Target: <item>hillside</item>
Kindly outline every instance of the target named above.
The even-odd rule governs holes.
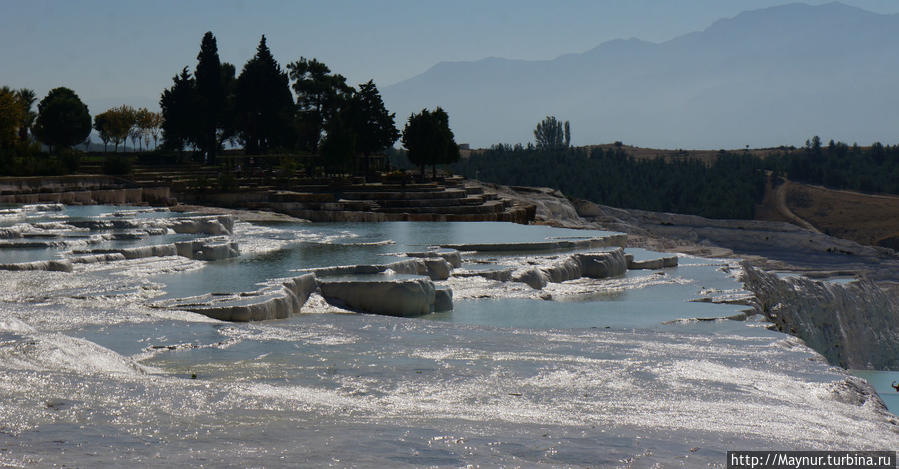
[[[790,182],[784,189],[786,205],[790,211],[819,230],[836,237],[852,240],[862,244],[877,245],[899,250],[899,197],[890,195],[868,194],[850,191],[830,189],[818,186]]]
[[[386,105],[401,118],[424,107],[443,106],[449,114],[458,141],[484,148],[499,141],[512,143],[532,141],[534,124],[548,114],[571,121],[573,142],[579,145],[617,141],[652,147],[708,149],[797,145],[813,134],[866,145],[892,134],[899,117],[899,96],[892,91],[899,69],[899,15],[880,15],[837,3],[816,6],[793,4],[742,13],[734,18],[717,21],[704,30],[656,44],[635,39],[610,41],[583,53],[565,55],[551,60],[531,61],[490,58],[472,62],[444,62],[415,77],[383,89]]]

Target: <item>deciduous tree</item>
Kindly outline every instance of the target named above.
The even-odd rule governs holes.
[[[38,113],[33,131],[37,139],[51,147],[69,147],[81,143],[89,134],[91,130],[91,118],[88,108],[72,90],[64,87],[52,89],[38,105]]]
[[[27,142],[31,128],[37,115],[32,109],[32,107],[36,99],[35,91],[25,88],[23,88],[16,91],[16,99],[19,104],[22,113],[18,131],[20,142]]]
[[[132,135],[132,130],[135,126],[137,112],[130,106],[123,105],[106,111],[105,121],[106,131],[113,142],[115,146],[115,151],[118,152],[118,145],[123,143],[123,149],[128,137]]]
[[[407,155],[411,162],[420,167],[422,179],[424,178],[424,165],[432,165],[432,177],[436,178],[436,165],[456,162],[459,158],[459,149],[454,140],[454,136],[449,127],[447,114],[442,108],[438,107],[433,111],[423,110],[418,114],[411,115],[403,131],[402,141],[407,150]]]
[[[301,145],[312,151],[317,151],[322,134],[329,119],[339,112],[341,108],[353,94],[353,88],[346,84],[346,78],[339,74],[332,74],[330,69],[323,63],[313,59],[301,58],[287,66],[290,78],[294,81],[292,87],[297,96],[297,105]]]
[[[22,109],[15,92],[8,87],[5,86],[0,89],[0,150],[4,150],[13,146],[17,138],[19,127],[22,121]]]
[[[108,151],[107,150],[107,146],[111,138],[109,132],[109,121],[108,123],[109,114],[108,116],[109,111],[105,111],[105,112],[98,114],[94,117],[94,121],[93,128],[97,131],[99,136],[101,140],[104,144],[104,152]]]
[[[154,143],[154,149],[156,149],[158,145],[158,140],[163,127],[164,121],[163,117],[161,113],[151,112],[151,126],[149,127],[149,131]]]
[[[545,150],[553,150],[565,148],[570,144],[570,127],[567,120],[563,125],[562,121],[557,120],[555,116],[547,116],[544,120],[537,124],[534,134],[537,148]]]

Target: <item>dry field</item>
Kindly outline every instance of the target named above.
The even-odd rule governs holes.
[[[627,145],[620,146],[628,155],[638,159],[651,159],[660,157],[664,157],[667,161],[671,161],[693,159],[698,159],[710,164],[715,160],[720,150],[707,150],[659,149],[639,147]],[[776,153],[789,150],[785,148],[756,148],[754,149],[729,149],[728,152],[736,154],[746,153],[745,154],[763,158],[769,154]],[[602,144],[600,145],[590,145],[586,148],[601,148],[605,151],[616,148],[616,144]]]
[[[797,217],[822,232],[841,238],[852,240],[862,244],[877,245],[899,250],[899,197],[890,195],[866,194],[856,192],[830,189],[792,182],[787,182],[768,191],[765,202],[757,213],[757,218],[775,221],[790,221],[796,224],[802,224],[791,217]],[[783,202],[779,205],[778,198]]]

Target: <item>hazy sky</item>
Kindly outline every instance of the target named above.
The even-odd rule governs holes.
[[[719,18],[732,17],[742,11],[792,2],[781,0],[491,0],[303,1],[250,0],[105,0],[0,0],[0,85],[33,88],[41,98],[51,87],[70,86],[87,102],[93,115],[119,103],[156,108],[161,90],[171,85],[171,79],[184,65],[194,68],[202,34],[210,29],[217,37],[221,57],[240,68],[252,55],[263,32],[281,66],[302,56],[319,58],[354,84],[372,79],[381,87],[415,76],[440,61],[474,60],[491,56],[524,59],[548,59],[563,54],[588,50],[607,40],[633,37],[658,42],[704,28]],[[880,13],[899,13],[899,0],[843,0],[849,4]]]

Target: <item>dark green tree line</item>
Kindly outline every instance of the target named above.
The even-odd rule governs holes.
[[[548,150],[518,146],[499,145],[482,153],[460,161],[452,166],[453,170],[465,176],[502,184],[553,187],[570,196],[619,207],[693,214],[714,218],[753,218],[754,206],[763,198],[766,177],[759,159],[723,152],[711,166],[697,160],[666,162],[663,158],[637,160],[629,156],[620,148],[590,150],[583,148]]]

